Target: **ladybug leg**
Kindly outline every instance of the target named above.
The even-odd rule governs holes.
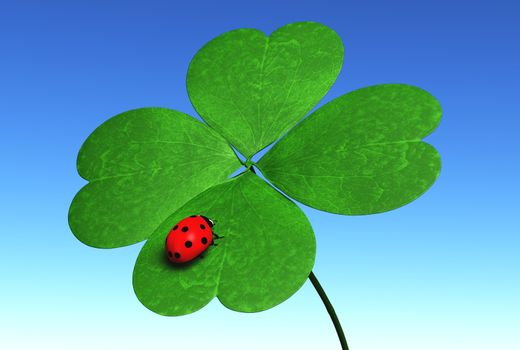
[[[220,236],[214,232],[212,232],[213,237],[212,244],[210,245],[217,246],[219,245],[215,243],[215,239],[219,239],[224,238],[224,236]]]
[[[217,235],[214,231],[213,234],[217,239],[224,238],[224,236],[221,236]]]

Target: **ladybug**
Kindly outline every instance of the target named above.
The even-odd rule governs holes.
[[[210,245],[218,245],[214,243],[213,236],[217,238],[221,238],[211,230],[215,223],[213,220],[201,215],[191,215],[178,222],[169,232],[166,238],[165,247],[168,260],[173,263],[182,263],[190,261],[201,255]]]

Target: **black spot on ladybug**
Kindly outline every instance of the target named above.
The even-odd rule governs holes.
[[[187,232],[188,231],[188,227],[187,226],[183,226],[185,227],[182,227],[181,231],[183,232]]]
[[[197,215],[192,215],[189,217],[197,217]]]
[[[206,228],[204,224],[200,224],[200,228],[204,230]]]
[[[188,240],[186,241],[185,242],[185,246],[186,248],[190,248],[192,246],[192,242]]]
[[[202,244],[205,244],[203,245],[207,244],[207,238],[206,237],[202,237],[201,240]]]
[[[173,228],[173,230],[176,230],[178,227],[178,225],[175,225]]]
[[[169,258],[170,257],[172,257],[172,255],[171,251],[168,251]]]
[[[179,259],[181,257],[180,253],[176,252],[174,254],[175,258]]]

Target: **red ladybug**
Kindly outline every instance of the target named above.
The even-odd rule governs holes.
[[[167,257],[171,263],[182,263],[190,261],[201,255],[210,245],[216,245],[213,240],[213,236],[221,238],[213,232],[212,227],[216,224],[213,220],[201,215],[193,215],[183,219],[173,226],[166,238],[165,245]]]

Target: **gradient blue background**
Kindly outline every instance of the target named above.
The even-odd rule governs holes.
[[[336,308],[352,350],[520,349],[520,240],[518,220],[519,128],[519,10],[514,1],[318,1],[314,2],[174,1],[0,1],[0,238],[0,349],[340,349],[330,318],[309,281],[294,296],[276,308],[257,314],[236,313],[225,308],[215,299],[198,313],[172,319],[149,312],[134,296],[131,281],[133,265],[142,244],[111,250],[92,249],[77,241],[67,226],[67,212],[71,199],[85,182],[76,174],[75,159],[82,142],[98,125],[117,113],[138,107],[161,106],[196,115],[185,90],[185,76],[190,59],[205,42],[226,31],[242,27],[258,28],[268,33],[287,23],[305,20],[320,21],[337,31],[345,45],[345,63],[336,83],[320,104],[357,88],[380,83],[407,83],[429,90],[441,103],[444,115],[440,126],[427,140],[439,150],[443,160],[442,174],[430,190],[412,204],[384,214],[354,217],[325,213],[300,205],[311,221],[317,238],[317,256],[314,270]]]

